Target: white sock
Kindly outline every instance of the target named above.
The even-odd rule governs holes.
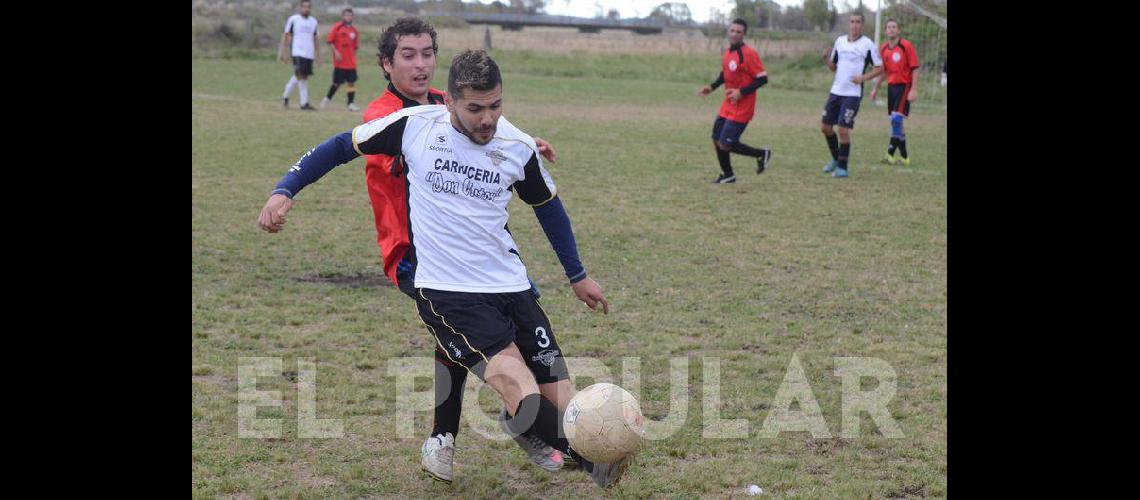
[[[307,104],[309,101],[307,85],[307,80],[300,80],[298,81],[300,92],[300,99],[301,105]]]
[[[282,97],[287,99],[291,93],[296,85],[297,85],[298,81],[294,75],[287,83],[284,93]]]

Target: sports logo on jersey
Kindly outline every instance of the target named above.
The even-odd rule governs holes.
[[[736,60],[731,60],[728,66],[730,71],[734,71],[737,69],[738,65]]]
[[[436,137],[436,142],[441,143],[446,143],[446,136],[444,135],[440,135]]]
[[[355,39],[356,37],[356,33],[354,32],[350,32],[349,31],[348,36],[351,39]]]
[[[500,149],[496,149],[491,151],[487,151],[485,154],[491,159],[494,166],[498,166],[507,158]]]
[[[897,63],[898,62],[900,61],[901,57],[901,56],[898,52],[894,52],[892,55],[892,61]]]

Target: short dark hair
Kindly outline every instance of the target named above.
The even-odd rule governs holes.
[[[894,22],[897,26],[901,26],[896,19],[892,18],[888,18],[886,22],[885,21],[884,26],[889,23]]]
[[[311,0],[300,0],[298,5],[305,3],[310,3],[311,6]]]
[[[397,19],[395,23],[382,32],[378,45],[378,54],[381,58],[381,63],[385,59],[393,61],[398,40],[402,36],[409,35],[430,34],[433,52],[438,53],[437,34],[432,26],[418,17],[405,17]],[[380,65],[386,80],[390,80],[390,75]]]
[[[747,33],[748,26],[745,20],[741,18],[736,18],[729,24],[738,24],[743,26],[744,28],[744,32]]]
[[[352,13],[353,12],[352,8],[344,8],[346,9],[342,10],[342,14],[348,12],[348,13]]]
[[[472,89],[480,91],[489,91],[502,84],[500,69],[493,59],[483,50],[475,50],[469,49],[454,57],[449,71],[448,82],[448,94],[453,100],[462,98],[462,90],[467,89]]]
[[[849,18],[850,20],[850,17],[859,16],[861,20],[865,22],[865,18],[864,13],[860,12],[854,12],[850,14]]]

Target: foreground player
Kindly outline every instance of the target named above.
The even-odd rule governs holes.
[[[880,50],[888,84],[888,114],[890,119],[891,137],[887,152],[882,162],[893,165],[895,164],[910,165],[910,159],[908,155],[905,136],[904,121],[909,115],[910,103],[916,99],[919,73],[919,62],[914,45],[908,40],[901,38],[901,30],[896,20],[890,18],[885,25],[888,41],[881,46]],[[885,78],[878,78],[869,98],[874,101]],[[899,155],[894,156],[897,148]]]
[[[358,126],[353,131],[337,134],[303,156],[287,175],[297,186],[363,154],[402,155],[405,161],[395,165],[393,173],[404,178],[408,195],[411,273],[420,316],[447,357],[479,376],[499,394],[509,413],[508,428],[518,435],[532,430],[544,441],[575,458],[600,487],[617,484],[632,458],[628,456],[612,464],[591,463],[572,450],[561,429],[561,417],[573,390],[565,373],[554,383],[539,385],[515,343],[530,336],[553,349],[557,345],[551,331],[520,331],[510,317],[535,301],[521,256],[509,231],[507,205],[515,193],[532,207],[570,279],[575,295],[592,309],[609,310],[600,286],[588,277],[579,260],[573,232],[554,185],[539,158],[534,140],[502,117],[502,79],[497,65],[485,52],[468,50],[453,59],[445,105],[416,106]]]
[[[849,20],[849,33],[836,39],[832,47],[825,52],[824,59],[828,68],[836,73],[832,87],[822,115],[821,130],[827,141],[832,159],[823,169],[824,173],[831,173],[834,178],[848,178],[848,163],[851,142],[850,131],[854,126],[862,95],[862,83],[882,73],[882,61],[879,52],[870,39],[862,35],[863,13],[852,13]],[[867,65],[873,66],[872,71],[863,74]],[[836,136],[836,127],[838,123],[838,140]]]
[[[437,43],[434,29],[418,17],[400,18],[382,33],[378,45],[378,64],[389,83],[387,91],[370,104],[364,115],[365,121],[386,116],[405,107],[444,103],[444,93],[429,86],[436,66]],[[404,292],[413,298],[410,271],[412,265],[407,254],[409,245],[406,192],[403,179],[390,174],[394,158],[388,155],[366,155],[366,177],[385,274]],[[435,351],[435,404],[433,429],[422,447],[422,466],[434,479],[452,481],[455,444],[461,414],[463,389],[468,371],[463,366],[450,362],[438,347]],[[292,204],[292,199],[302,186],[287,187],[287,175],[268,200],[259,217],[262,228],[270,232],[277,232]],[[512,436],[535,464],[549,471],[559,470],[564,463],[562,454],[544,443],[532,433]],[[561,358],[545,358],[540,354],[550,346],[525,341],[517,343],[541,383],[556,382],[552,374],[564,368]],[[549,323],[540,307],[513,318],[520,328],[531,331],[541,328],[550,331]],[[540,155],[553,162],[556,154],[547,142],[535,137]]]
[[[754,115],[757,90],[768,82],[767,74],[757,52],[743,41],[747,28],[746,22],[740,18],[733,20],[728,31],[730,45],[722,59],[722,71],[714,82],[701,88],[697,94],[704,97],[721,85],[725,84],[725,98],[713,126],[712,138],[722,172],[713,183],[719,184],[734,183],[736,179],[731,165],[729,152],[757,158],[757,175],[763,172],[771,155],[771,149],[757,149],[740,142],[739,138]]]

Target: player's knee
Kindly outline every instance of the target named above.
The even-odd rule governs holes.
[[[843,127],[838,127],[837,132],[842,142],[848,142],[850,135],[850,129]]]
[[[351,92],[355,91],[355,87],[354,83],[348,83],[346,86],[347,91]]]
[[[730,150],[730,146],[721,141],[714,141],[716,142],[716,146],[719,150],[724,151],[728,151]]]
[[[824,135],[829,136],[833,135],[834,133],[834,128],[832,125],[826,124],[822,124],[821,127],[821,131]]]

